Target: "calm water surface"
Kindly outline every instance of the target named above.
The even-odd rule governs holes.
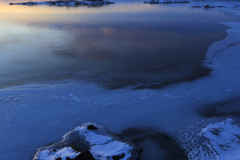
[[[54,80],[60,80],[68,78],[93,82],[104,86],[108,88],[121,88],[126,86],[143,87],[158,87],[162,84],[166,84],[188,80],[200,77],[205,75],[210,71],[202,66],[202,62],[205,58],[208,46],[215,41],[222,39],[226,35],[224,26],[218,23],[225,21],[233,21],[236,19],[224,16],[224,13],[214,10],[194,9],[190,6],[197,4],[206,4],[203,2],[193,2],[189,4],[155,5],[143,4],[142,1],[116,1],[117,4],[99,7],[85,7],[87,6],[73,7],[35,6],[11,6],[6,4],[11,1],[0,1],[0,86],[3,87],[30,82],[34,82]],[[231,2],[220,1],[222,2],[214,1],[210,3],[227,4]],[[19,2],[14,0],[10,2]]]

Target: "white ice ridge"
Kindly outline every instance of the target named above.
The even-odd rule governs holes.
[[[12,3],[8,3],[11,5],[49,5],[64,6],[69,6],[84,5],[100,5],[109,4],[113,4],[116,2],[104,1],[101,0],[97,1],[62,1],[58,0],[60,1],[53,1],[37,2],[28,2]]]
[[[164,3],[189,3],[189,1],[183,0],[178,0],[174,1],[168,0],[153,0],[149,1],[142,2],[145,3],[153,4]]]
[[[226,119],[225,121],[221,122],[219,122],[207,125],[205,128],[203,128],[199,135],[200,137],[204,137],[208,140],[205,142],[205,146],[201,146],[194,150],[189,153],[189,158],[196,159],[208,159],[210,158],[222,160],[239,160],[240,158],[240,151],[239,153],[240,147],[240,128],[236,125],[233,124],[234,120],[230,119]],[[213,153],[209,155],[204,151],[209,150]]]

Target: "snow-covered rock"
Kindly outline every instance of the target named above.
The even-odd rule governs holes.
[[[87,123],[78,127],[64,135],[62,141],[52,144],[52,145],[40,148],[35,155],[34,160],[77,160],[75,159],[100,160],[120,159],[123,160],[133,160],[137,159],[139,155],[140,147],[129,142],[122,141],[118,138],[107,133],[102,126],[92,123]]]
[[[115,4],[115,2],[106,1],[102,1],[100,0],[98,1],[53,1],[37,2],[28,2],[12,3],[8,3],[11,5],[49,5],[53,6],[51,5],[62,6],[71,6],[86,5],[100,5],[111,4]]]
[[[153,4],[166,3],[189,3],[189,1],[181,0],[172,1],[170,0],[152,0],[150,1],[146,1],[142,3],[146,3]]]

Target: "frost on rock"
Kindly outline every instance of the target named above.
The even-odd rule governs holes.
[[[78,127],[64,135],[62,141],[52,144],[52,145],[40,148],[35,155],[34,160],[87,160],[108,160],[112,159],[131,160],[136,160],[139,156],[140,147],[133,144],[129,142],[122,141],[118,138],[107,133],[102,126],[92,123],[87,123]]]
[[[225,121],[221,122],[219,122],[207,125],[205,128],[203,128],[199,135],[199,138],[205,138],[206,140],[203,145],[201,145],[197,148],[196,148],[189,153],[189,158],[192,159],[211,159],[232,160],[239,160],[240,158],[240,151],[239,153],[240,147],[240,128],[232,123],[235,121],[231,119],[226,119]]]
[[[108,4],[115,4],[115,2],[105,1],[101,0],[97,1],[64,1],[58,0],[60,1],[53,1],[37,2],[27,2],[11,3],[8,4],[12,5],[32,5],[30,6],[35,5],[43,5],[60,6],[81,6],[79,5],[85,6],[83,5],[88,6],[100,6]]]
[[[189,3],[189,1],[183,0],[178,0],[174,1],[168,0],[153,0],[149,1],[142,2],[145,3],[154,4],[167,3]]]

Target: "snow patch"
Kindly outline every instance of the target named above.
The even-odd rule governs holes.
[[[90,151],[93,155],[96,160],[108,160],[108,157],[117,156],[126,155],[120,160],[128,160],[131,156],[130,150],[134,149],[128,145],[118,141],[114,141],[104,145],[97,145],[92,147]]]
[[[67,158],[68,157],[72,159],[79,155],[80,153],[79,151],[78,153],[75,151],[70,147],[65,147],[55,152],[53,151],[47,150],[43,150],[43,151],[38,153],[35,157],[34,159],[41,160],[56,160],[56,159],[61,157],[63,159],[61,160],[66,160]]]
[[[236,125],[234,124],[234,120],[232,119],[227,119],[220,122],[216,122],[205,125],[207,123],[198,123],[194,125],[189,127],[188,131],[183,133],[183,137],[181,138],[181,142],[183,143],[182,147],[188,152],[188,155],[189,159],[198,159],[205,160],[209,159],[224,160],[239,160],[240,158],[240,151],[239,153],[240,145],[240,128]],[[201,130],[201,126],[206,126],[204,127]]]
[[[112,141],[112,137],[107,136],[103,135],[96,134],[95,132],[91,132],[85,127],[87,126],[80,126],[82,127],[78,127],[73,131],[78,131],[80,135],[83,135],[84,136],[86,141],[90,142],[91,145],[98,145],[107,143],[111,141]],[[94,124],[94,126],[98,126],[100,128],[97,128],[103,130],[103,128],[101,128],[101,126]],[[87,123],[87,125],[92,125],[92,123]],[[72,131],[71,132],[67,134],[67,135],[71,133]],[[104,132],[103,132],[103,133],[107,134]]]
[[[211,124],[205,127],[200,134],[200,135],[205,137],[209,140],[209,144],[212,149],[219,155],[220,159],[229,160],[239,160],[240,158],[240,151],[239,153],[240,145],[240,128],[232,123],[235,121],[231,119],[226,119],[226,121],[217,123]]]

